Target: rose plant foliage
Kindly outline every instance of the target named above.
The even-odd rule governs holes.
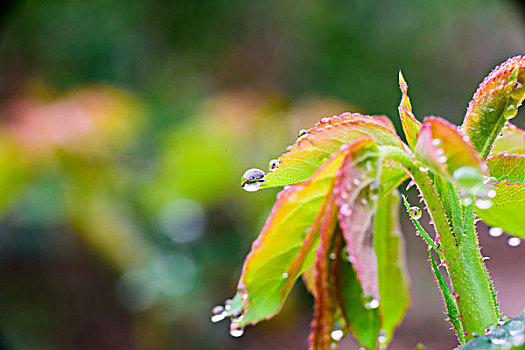
[[[475,224],[478,218],[517,237],[525,238],[525,132],[508,121],[514,117],[525,96],[525,57],[517,56],[508,60],[493,70],[480,85],[469,105],[462,125],[457,127],[439,117],[426,117],[421,124],[413,114],[407,85],[400,72],[399,81],[402,95],[399,111],[406,144],[396,133],[391,121],[386,116],[372,116],[350,113],[323,119],[311,129],[301,131],[298,140],[279,158],[271,163],[268,173],[255,169],[247,170],[241,184],[249,191],[278,186],[284,186],[259,236],[253,243],[251,251],[245,260],[236,295],[224,305],[214,308],[213,322],[231,317],[230,334],[240,336],[246,325],[253,325],[278,313],[299,276],[315,298],[315,309],[311,324],[310,349],[317,350],[337,348],[340,339],[350,334],[366,349],[386,348],[410,304],[409,285],[404,256],[404,244],[398,221],[399,207],[404,206],[418,233],[428,245],[430,268],[434,273],[445,303],[447,319],[455,332],[460,349],[497,349],[524,348],[524,315],[511,320],[500,313],[497,295],[481,255]],[[396,188],[407,179],[418,189],[424,207],[431,218],[435,232],[427,233],[419,223],[420,207],[410,205]]]

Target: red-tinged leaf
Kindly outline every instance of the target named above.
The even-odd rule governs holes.
[[[496,138],[504,126],[507,120],[514,117],[525,96],[525,57],[517,56],[508,60],[496,68],[487,76],[479,87],[468,107],[462,128],[463,133],[469,136],[473,146],[480,154],[482,159],[486,159],[491,149]]]
[[[372,137],[380,146],[385,145],[405,148],[403,143],[387,123],[383,117],[374,117],[348,113],[337,117],[325,118],[297,140],[295,144],[289,147],[287,152],[278,159],[278,168],[267,173],[258,188],[266,188],[302,182],[311,176],[331,155],[339,150],[342,145],[350,143],[364,136]]]
[[[468,141],[468,137],[460,134],[454,126],[443,119],[435,117],[429,117],[424,120],[415,149],[416,157],[423,165],[429,168],[436,173],[459,185],[468,189],[473,188],[479,188],[483,189],[483,180],[482,176],[485,172],[484,167],[477,153]]]
[[[373,248],[373,230],[371,226],[371,220],[376,208],[379,186],[379,179],[382,161],[379,150],[373,139],[369,138],[363,138],[350,145],[350,153],[345,159],[337,174],[334,190],[337,205],[339,209],[339,221],[346,243],[348,253],[364,292],[377,302],[379,298],[377,275],[377,265],[376,258]]]
[[[398,108],[400,117],[402,124],[403,130],[408,144],[413,151],[414,151],[417,140],[421,126],[421,124],[415,117],[412,112],[412,108],[410,100],[408,96],[408,86],[400,70],[399,72],[399,85],[402,92],[402,97],[401,102]]]
[[[381,320],[381,327],[384,331],[384,342],[380,343],[381,347],[385,347],[393,337],[394,330],[402,321],[410,303],[409,286],[408,276],[405,258],[404,243],[399,224],[399,210],[400,200],[398,191],[393,191],[385,199],[380,202],[374,219],[374,248],[377,258],[380,303],[379,308],[379,312]]]
[[[510,123],[508,123],[506,127],[502,130],[501,134],[497,137],[491,150],[491,154],[496,154],[505,152],[511,154],[525,154],[525,131]]]
[[[380,320],[378,308],[367,308],[366,304],[369,300],[365,297],[355,271],[351,264],[345,261],[341,261],[338,265],[337,277],[337,302],[348,329],[349,328],[359,345],[368,349],[376,349],[378,339],[380,330]]]
[[[498,227],[511,234],[525,239],[525,215],[522,214],[525,213],[525,183],[510,183],[507,179],[506,181],[493,183],[493,187],[496,192],[496,196],[491,199],[492,205],[487,209],[476,209],[476,214],[486,223],[491,226]]]
[[[313,263],[315,247],[318,240],[318,227],[331,194],[334,180],[337,171],[340,167],[344,158],[349,154],[349,148],[335,154],[316,171],[312,177],[300,185],[291,187],[279,193],[277,201],[258,239],[253,243],[251,252],[247,257],[244,264],[243,271],[239,284],[239,291],[233,300],[229,312],[233,315],[243,312],[243,318],[234,323],[234,327],[241,327],[247,324],[254,324],[277,313],[299,275],[309,266]]]
[[[315,300],[314,318],[311,324],[310,345],[310,350],[328,350],[332,341],[331,334],[335,320],[336,305],[335,300],[335,272],[340,259],[330,259],[330,254],[340,255],[341,247],[341,236],[335,237],[335,233],[337,213],[334,198],[332,197],[329,204],[321,226],[320,237],[320,244],[317,250],[314,265],[314,280],[313,289]]]
[[[525,155],[509,154],[497,154],[499,155],[492,156],[487,160],[490,176],[495,178],[496,182],[506,181],[509,183],[525,183]]]

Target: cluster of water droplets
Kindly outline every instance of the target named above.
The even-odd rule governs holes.
[[[231,321],[229,329],[230,336],[239,337],[243,335],[245,327],[241,323],[246,312],[247,312],[249,303],[248,294],[245,289],[244,285],[241,284],[236,295],[231,299],[226,300],[224,305],[215,306],[212,311],[211,321],[215,323],[219,322],[229,317]]]
[[[521,316],[514,319],[508,320],[508,318],[501,318],[498,321],[498,325],[489,326],[486,331],[486,335],[474,334],[475,338],[477,339],[472,342],[483,344],[485,340],[488,345],[492,345],[486,349],[510,349],[514,346],[522,346],[525,342],[525,326],[524,322],[525,318],[525,312]]]
[[[502,236],[504,232],[502,228],[498,227],[490,227],[488,231],[489,236],[494,237],[498,237]],[[520,245],[522,240],[518,237],[510,236],[507,239],[507,244],[512,247],[516,247]]]

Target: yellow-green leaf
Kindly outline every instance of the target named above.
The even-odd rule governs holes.
[[[421,123],[417,120],[412,112],[412,108],[410,100],[408,96],[408,86],[400,70],[399,72],[399,85],[402,93],[402,97],[401,102],[398,108],[400,117],[402,124],[403,130],[408,144],[413,151],[415,148],[421,125]]]

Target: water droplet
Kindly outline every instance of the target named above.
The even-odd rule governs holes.
[[[379,300],[372,298],[372,299],[365,303],[365,307],[368,309],[375,309],[379,307]]]
[[[502,316],[498,318],[498,325],[502,325],[507,321],[510,319],[506,316]]]
[[[490,199],[478,198],[475,203],[476,206],[480,209],[489,209],[492,205],[492,203]]]
[[[487,197],[490,198],[494,198],[497,194],[496,190],[492,189],[490,189],[487,193]]]
[[[438,147],[442,144],[442,141],[439,139],[433,139],[432,142],[433,146]]]
[[[511,336],[514,336],[518,334],[522,334],[524,331],[525,328],[524,323],[518,320],[512,320],[508,323],[507,328]]]
[[[470,137],[468,135],[464,135],[462,138],[462,139],[464,142],[468,142],[470,141]]]
[[[507,242],[509,246],[514,247],[516,247],[520,245],[521,241],[521,239],[517,237],[509,237]]]
[[[470,206],[473,202],[473,201],[472,197],[468,196],[468,197],[463,198],[463,202],[466,206]]]
[[[504,114],[507,119],[510,119],[516,116],[517,110],[516,106],[514,104],[510,104],[506,109]]]
[[[418,220],[421,218],[422,214],[422,212],[420,208],[416,206],[411,206],[409,210],[410,217],[413,219]]]
[[[282,277],[286,279],[287,277],[288,279],[288,275],[285,271],[282,275]]]
[[[496,182],[498,180],[494,177],[484,177],[483,185],[484,184],[488,184]]]
[[[491,227],[488,232],[490,236],[494,237],[498,237],[502,235],[503,233],[503,229],[498,227]]]
[[[244,333],[244,327],[240,327],[236,324],[232,323],[230,327],[230,331],[229,332],[231,336],[235,337],[239,337],[243,335]]]
[[[490,335],[490,340],[493,344],[497,345],[501,345],[506,343],[507,341],[507,333],[505,329],[500,327],[495,329],[494,329]]]
[[[511,94],[511,97],[517,100],[521,100],[522,99],[524,94],[525,94],[525,89],[523,84],[519,82],[517,82]]]
[[[253,192],[258,190],[260,182],[261,183],[262,183],[262,179],[265,175],[265,174],[262,170],[254,168],[247,170],[243,175],[241,179],[241,185],[243,189],[249,192]]]
[[[386,334],[385,330],[381,329],[379,332],[378,341],[380,343],[385,343],[386,341]]]
[[[357,186],[360,185],[361,181],[357,178],[354,178],[353,183],[353,184]]]
[[[339,329],[336,329],[331,332],[331,338],[336,341],[338,341],[342,339],[344,334],[343,330]]]
[[[213,322],[215,323],[223,320],[228,314],[224,307],[220,305],[219,306],[215,306],[212,311],[211,322]]]
[[[437,161],[442,164],[446,162],[447,161],[447,157],[443,155],[442,155],[438,157]]]
[[[440,148],[438,149],[437,149],[436,153],[439,155],[443,155],[444,154],[444,150]]]
[[[335,253],[331,253],[329,257],[331,260],[335,260],[337,256],[336,255]]]
[[[453,177],[461,188],[469,190],[482,185],[483,181],[483,177],[479,170],[473,167],[467,166],[463,166],[465,167],[461,167],[454,171]],[[466,191],[469,192],[471,191]]]
[[[269,170],[274,170],[278,168],[279,164],[279,160],[277,159],[272,159],[269,163]]]
[[[307,133],[308,135],[308,130],[302,129],[298,131],[298,137],[301,137],[306,135]]]
[[[352,209],[351,209],[349,204],[347,203],[346,203],[341,206],[340,211],[341,215],[345,216],[349,216],[352,212]]]
[[[428,172],[429,168],[425,167],[419,167],[419,169],[420,171],[425,173]]]

